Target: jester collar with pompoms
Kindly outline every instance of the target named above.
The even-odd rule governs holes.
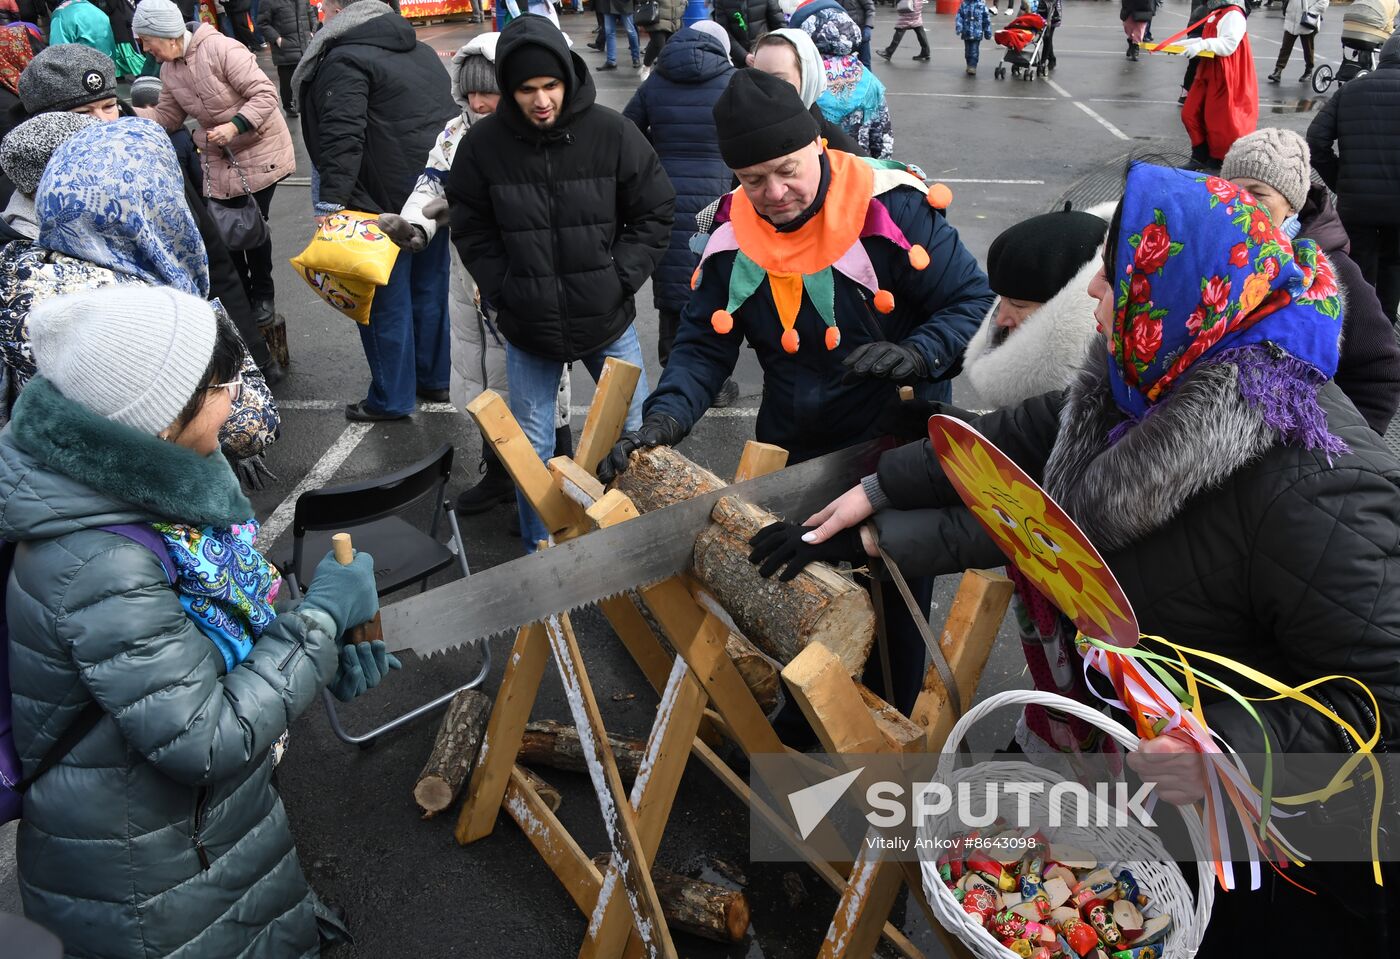
[[[804,292],[826,325],[825,346],[834,351],[841,341],[835,317],[834,270],[868,291],[878,312],[889,314],[895,307],[893,293],[880,288],[875,269],[861,241],[873,237],[895,244],[906,252],[912,268],[923,271],[930,259],[924,247],[910,243],[878,197],[898,187],[912,187],[924,193],[931,206],[945,208],[952,197],[945,185],[926,186],[918,170],[897,162],[864,158],[838,151],[826,150],[831,173],[828,190],[820,211],[795,231],[781,232],[759,215],[741,188],[720,198],[712,230],[690,285],[696,289],[706,260],[716,253],[735,251],[726,307],[713,312],[710,325],[722,336],[733,329],[735,311],[759,289],[765,276],[783,330],[781,345],[789,355],[798,352],[799,337],[795,327]]]

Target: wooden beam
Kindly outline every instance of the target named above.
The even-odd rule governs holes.
[[[1012,582],[999,574],[985,570],[969,570],[964,573],[940,635],[940,645],[959,688],[961,702],[965,708],[970,705],[1013,593]],[[923,687],[910,718],[927,731],[927,751],[939,752],[957,719],[947,707],[948,696],[936,669],[931,666],[926,674]]]
[[[602,881],[600,872],[532,786],[522,767],[513,766],[502,804],[581,911],[586,915],[594,908]]]
[[[551,534],[564,530],[572,521],[572,513],[568,503],[555,485],[549,472],[512,415],[505,400],[493,390],[485,390],[467,405],[467,411],[478,424],[485,442],[491,443],[497,455],[526,499],[534,508]]]
[[[782,678],[828,753],[864,754],[891,752],[888,741],[871,714],[870,708],[862,698],[843,663],[822,644],[811,644],[782,669]]]
[[[536,623],[520,628],[506,665],[499,692],[496,699],[456,827],[456,842],[465,845],[490,835],[502,803],[523,732],[536,697],[550,650],[543,625]]]
[[[569,457],[554,457],[547,462],[546,466],[556,485],[567,499],[574,503],[579,511],[585,511],[604,496],[605,489],[594,476]]]
[[[550,618],[544,626],[579,736],[587,754],[591,754],[589,772],[602,812],[612,851],[613,866],[618,872],[639,933],[648,956],[675,959],[676,955],[650,872],[650,863],[643,853],[635,816],[617,768],[578,643],[567,616]]]
[[[622,432],[630,404],[641,375],[641,368],[614,357],[608,357],[605,361],[576,450],[575,459],[584,470],[595,476],[598,464],[615,445]]]
[[[781,447],[752,440],[748,440],[745,444],[733,481],[736,484],[783,469],[786,466],[789,454],[787,450]]]

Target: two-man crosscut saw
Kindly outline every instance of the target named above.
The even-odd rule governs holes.
[[[384,638],[394,650],[430,655],[563,614],[638,587],[660,582],[691,568],[695,538],[711,521],[711,511],[722,497],[734,497],[799,523],[857,484],[862,476],[874,470],[879,454],[890,446],[887,440],[873,440],[741,483],[721,488],[460,579],[382,608]]]

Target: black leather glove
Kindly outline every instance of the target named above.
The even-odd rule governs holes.
[[[229,456],[226,449],[224,454],[233,468],[243,490],[258,491],[265,489],[268,481],[277,481],[278,477],[267,467],[265,457],[261,453],[248,457],[240,458]]]
[[[811,561],[838,563],[846,560],[857,565],[868,559],[857,528],[844,529],[820,545],[803,542],[802,536],[814,528],[779,521],[764,527],[748,541],[752,549],[748,560],[759,567],[759,575],[766,579],[785,566],[779,577],[780,582],[792,581]]]
[[[654,413],[647,416],[638,430],[624,432],[607,456],[598,464],[597,477],[601,483],[607,484],[629,467],[631,453],[641,447],[674,446],[685,437],[686,433],[675,418],[663,413]]]
[[[865,344],[856,348],[842,362],[847,369],[842,383],[851,383],[866,379],[884,379],[899,383],[912,383],[927,379],[929,372],[928,365],[922,354],[912,348],[895,343],[881,341]]]

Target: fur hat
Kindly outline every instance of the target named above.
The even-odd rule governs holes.
[[[1286,199],[1295,212],[1303,210],[1310,187],[1310,151],[1306,140],[1296,132],[1280,128],[1262,128],[1236,140],[1223,159],[1220,176],[1224,179],[1252,178],[1270,186]]]
[[[73,43],[50,46],[37,54],[20,75],[17,92],[26,113],[32,115],[54,111],[63,111],[116,96],[115,65],[110,57],[86,45]]]

